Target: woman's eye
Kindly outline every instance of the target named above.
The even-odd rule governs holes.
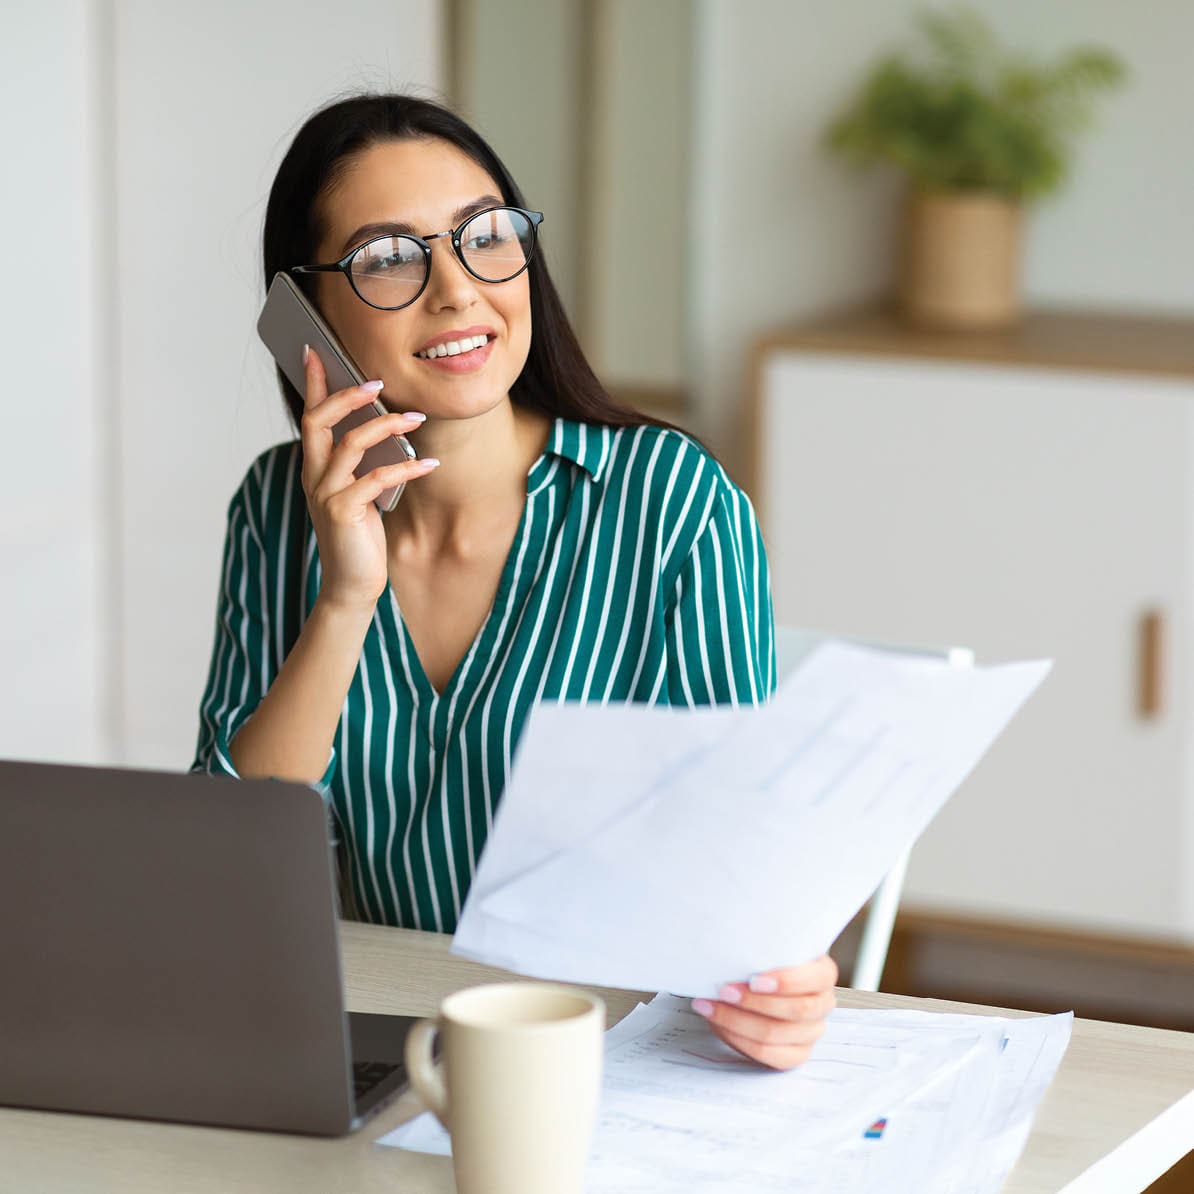
[[[484,251],[494,249],[506,244],[510,238],[496,233],[476,235],[469,239],[464,246],[467,251]]]

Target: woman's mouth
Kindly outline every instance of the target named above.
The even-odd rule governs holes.
[[[416,358],[435,368],[449,372],[458,373],[470,372],[482,368],[492,351],[492,346],[496,338],[480,335],[440,344],[430,349],[422,350],[415,354]]]
[[[425,350],[421,350],[414,355],[422,359],[430,359],[462,355],[486,344],[490,338],[484,334],[479,334],[475,336],[464,337],[458,340],[452,340],[444,342]]]

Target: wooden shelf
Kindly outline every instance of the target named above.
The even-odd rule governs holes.
[[[999,332],[947,332],[916,329],[902,322],[894,312],[877,306],[841,313],[766,335],[756,344],[756,359],[773,350],[787,348],[844,355],[875,355],[1168,376],[1184,379],[1194,378],[1194,318],[1168,318],[1109,312],[1041,309],[1029,312],[1018,326]]]

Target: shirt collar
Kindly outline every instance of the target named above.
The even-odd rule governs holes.
[[[600,481],[609,458],[612,429],[606,426],[556,418],[546,449],[547,452],[571,461],[589,473],[594,482]]]

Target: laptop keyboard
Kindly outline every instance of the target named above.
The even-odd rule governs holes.
[[[395,1070],[399,1068],[397,1064],[377,1062],[353,1062],[353,1071],[355,1095],[357,1100],[369,1092]]]

